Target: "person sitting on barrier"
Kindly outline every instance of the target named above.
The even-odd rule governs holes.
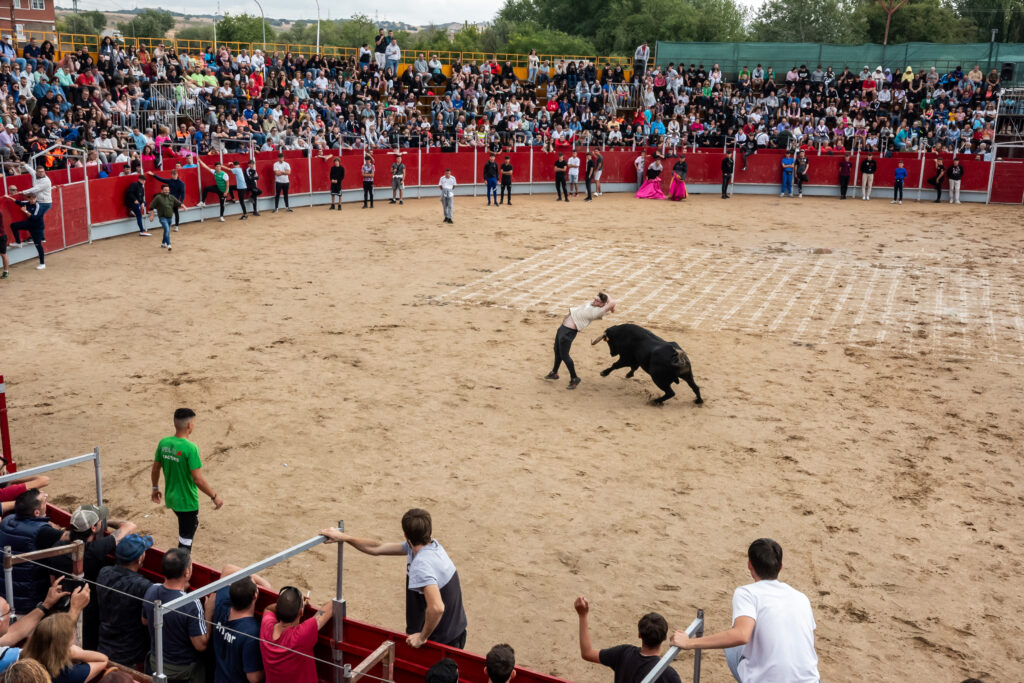
[[[260,647],[267,683],[317,683],[316,662],[312,657],[318,633],[331,619],[333,601],[329,600],[318,608],[313,617],[301,621],[302,614],[308,601],[308,595],[304,598],[298,588],[286,585],[279,593],[278,602],[267,607],[263,614],[260,630]]]
[[[0,521],[0,548],[10,546],[13,555],[50,548],[68,540],[70,534],[52,524],[46,515],[48,494],[37,489],[31,489],[18,496],[15,502],[15,512]],[[15,599],[13,607],[17,614],[25,614],[46,596],[50,584],[49,569],[36,563],[26,562],[12,568],[12,577]],[[0,576],[0,592],[5,588],[5,580]]]
[[[262,683],[265,677],[260,649],[260,621],[254,616],[259,587],[272,591],[272,585],[257,574],[237,580],[214,595],[212,642],[216,666],[213,683]],[[221,571],[221,577],[229,576],[241,569],[234,565],[226,565]]]
[[[27,200],[14,200],[24,215],[25,219],[11,223],[11,230],[14,236],[15,247],[22,247],[21,232],[28,232],[36,248],[39,261],[38,270],[46,269],[45,260],[45,224],[42,217],[42,210],[36,199],[36,195],[30,195]],[[7,198],[11,198],[8,194]]]
[[[466,641],[467,618],[463,606],[461,586],[458,571],[443,547],[432,536],[432,520],[428,511],[415,508],[407,511],[401,521],[404,543],[388,542],[354,537],[335,528],[322,529],[320,533],[327,537],[328,542],[346,542],[362,552],[374,556],[407,556],[406,624],[407,644],[418,649],[428,640],[457,648],[463,648]]]
[[[653,612],[645,614],[638,622],[638,636],[641,640],[642,647],[626,644],[599,650],[593,647],[589,630],[589,601],[581,595],[574,602],[579,624],[579,643],[581,656],[585,661],[602,664],[612,669],[615,673],[615,683],[639,683],[657,664],[660,658],[660,649],[668,634],[668,624],[662,615]],[[656,679],[656,683],[680,683],[680,678],[673,668],[667,667],[661,675]]]
[[[151,646],[147,627],[142,622],[142,600],[152,585],[151,581],[140,573],[146,552],[153,544],[153,538],[132,533],[123,538],[117,545],[115,551],[116,565],[101,568],[96,580],[96,600],[100,615],[97,649],[112,660],[140,671],[146,668],[146,658]]]
[[[15,499],[23,493],[30,489],[40,489],[49,485],[50,481],[49,477],[45,475],[38,475],[26,479],[14,481],[7,484],[0,488],[0,504],[3,514],[6,515],[14,510],[15,503]]]
[[[485,659],[485,669],[490,683],[509,683],[515,676],[515,654],[513,648],[507,644],[499,644],[492,647],[488,652]]]
[[[38,661],[47,671],[53,683],[85,683],[100,676],[108,664],[107,656],[95,651],[80,648],[74,644],[76,625],[75,620],[68,614],[54,614],[43,619],[38,625],[21,653],[21,657]]]
[[[75,620],[89,601],[89,587],[85,586],[78,587],[73,594],[68,592],[62,586],[63,578],[58,578],[50,587],[44,600],[39,603],[28,613],[19,615],[17,621],[12,624],[12,609],[5,599],[0,598],[0,657],[0,674],[6,671],[19,657],[21,651],[17,646],[28,638],[42,619],[48,616],[58,603],[66,597],[70,596],[70,605],[68,613]]]
[[[676,631],[671,638],[671,644],[685,650],[724,649],[729,668],[736,680],[745,683],[767,680],[782,680],[793,683],[820,683],[814,640],[815,622],[807,596],[779,580],[783,555],[781,546],[772,539],[762,538],[754,541],[748,548],[747,568],[755,583],[738,587],[733,594],[733,626],[728,630],[698,638],[689,638],[684,631]]]
[[[162,632],[163,642],[163,672],[170,683],[202,683],[206,680],[201,653],[207,649],[209,642],[209,634],[204,606],[197,599],[188,602],[177,610],[164,612]],[[191,553],[181,548],[172,548],[166,552],[161,564],[161,570],[165,580],[162,584],[154,584],[146,591],[142,608],[142,621],[148,628],[151,643],[155,643],[154,620],[154,601],[158,600],[163,604],[184,596],[192,573]],[[155,674],[157,664],[155,652],[150,652],[145,673]]]

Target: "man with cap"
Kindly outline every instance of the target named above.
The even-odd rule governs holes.
[[[114,553],[119,542],[138,528],[133,522],[125,521],[105,520],[107,509],[92,505],[78,507],[73,513],[70,522],[70,541],[82,540],[85,545],[84,554],[84,579],[88,582],[95,582],[109,555]],[[83,612],[83,649],[95,650],[98,642],[99,614],[99,602],[93,599]],[[51,566],[58,572],[72,573],[71,556],[65,555],[51,559]],[[108,526],[116,530],[114,534],[105,534]]]
[[[112,660],[141,671],[150,646],[148,630],[141,620],[142,612],[142,600],[152,583],[139,572],[147,549],[153,545],[152,537],[130,533],[120,540],[115,549],[116,564],[102,568],[97,576],[96,601],[100,613],[97,650],[107,655]]]

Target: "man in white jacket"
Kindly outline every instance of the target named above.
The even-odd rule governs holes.
[[[574,364],[569,354],[573,342],[577,334],[588,326],[591,322],[603,318],[605,314],[614,312],[616,302],[606,294],[600,291],[592,302],[571,309],[558,329],[554,345],[554,369],[544,378],[548,380],[557,380],[559,367],[564,362],[570,373],[570,381],[567,389],[574,390],[580,383],[580,379],[576,373]]]

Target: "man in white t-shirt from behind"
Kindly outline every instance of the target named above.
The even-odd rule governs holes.
[[[570,382],[566,389],[575,390],[580,383],[580,379],[576,374],[574,364],[569,354],[573,342],[578,332],[583,330],[592,322],[603,318],[605,314],[614,312],[616,303],[606,294],[600,291],[593,301],[571,309],[558,329],[554,345],[554,363],[553,370],[543,379],[552,380],[559,379],[558,371],[564,362],[570,373]]]
[[[772,539],[762,538],[753,542],[748,549],[748,569],[755,582],[736,588],[733,598],[733,628],[712,635],[690,639],[684,631],[676,631],[669,642],[682,649],[724,649],[730,670],[737,681],[744,683],[763,681],[785,681],[789,683],[820,683],[814,640],[815,623],[809,599],[804,594],[777,579],[782,567],[782,547]]]
[[[574,151],[569,157],[567,161],[568,169],[568,187],[569,191],[574,197],[578,196],[578,185],[581,162],[577,152]]]

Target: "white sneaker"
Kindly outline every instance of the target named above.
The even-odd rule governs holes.
[[[170,244],[168,244],[167,247],[168,252],[172,251],[172,248]]]
[[[218,220],[220,221],[218,222],[225,222],[225,218],[222,216],[220,216]]]
[[[206,205],[204,201],[201,201],[197,203],[198,208],[199,207],[205,207],[205,205]]]
[[[176,226],[173,228],[174,232],[179,232],[179,228],[180,227]]]
[[[149,236],[152,234],[146,231],[143,231],[138,234],[142,237]]]
[[[41,264],[37,266],[36,265],[36,270],[42,270],[46,269],[46,265],[45,264]]]
[[[954,202],[958,205],[962,203],[958,200]]]
[[[162,248],[166,248],[168,245],[164,243],[161,243],[160,247]]]
[[[897,200],[893,200],[889,203],[893,204],[897,204]]]
[[[952,200],[951,198],[948,203],[951,204],[955,203],[954,202],[953,198]]]
[[[780,193],[780,197],[784,197],[785,195],[785,193]]]
[[[901,201],[903,200],[899,200],[898,204],[902,205],[903,202]]]
[[[798,198],[802,198],[803,197],[802,192],[798,194]]]

